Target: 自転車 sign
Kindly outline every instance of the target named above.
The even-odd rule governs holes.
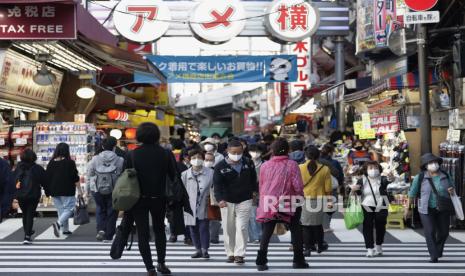
[[[410,12],[405,14],[404,17],[404,23],[407,24],[419,24],[436,23],[440,22],[440,12],[438,11],[426,11],[424,12]]]

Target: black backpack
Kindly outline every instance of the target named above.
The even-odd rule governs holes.
[[[27,169],[25,168],[18,168],[19,171],[17,175],[15,180],[16,186],[16,197],[23,200],[32,199],[40,197],[40,190],[38,194],[36,186],[34,184],[34,179],[32,169],[34,167],[31,167]]]

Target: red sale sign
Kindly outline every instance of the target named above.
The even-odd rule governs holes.
[[[438,0],[405,0],[405,4],[412,10],[417,11],[424,11],[429,10],[435,6],[438,2]]]
[[[390,113],[388,114],[373,116],[371,116],[371,128],[376,129],[376,133],[378,134],[382,134],[396,132],[400,130],[400,126],[397,115],[394,113]]]

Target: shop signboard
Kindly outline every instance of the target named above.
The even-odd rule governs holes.
[[[152,55],[146,56],[146,60],[161,71],[167,77],[167,81],[171,83],[223,83],[246,82],[293,82],[297,80],[297,57],[293,55],[257,56],[163,56]]]
[[[170,24],[171,16],[168,6],[160,0],[123,0],[117,5],[113,14],[115,27],[120,34],[129,40],[142,43],[153,41],[158,39],[165,34]]]
[[[375,40],[374,27],[374,9],[373,0],[357,0],[357,16],[356,27],[357,31],[356,42],[356,52],[358,53],[371,50],[376,48]]]
[[[383,47],[387,46],[387,39],[394,28],[395,28],[394,21],[396,21],[396,0],[375,0],[374,3],[375,7],[374,8],[374,25],[375,31],[374,35],[375,41],[375,45],[378,47]]]
[[[271,35],[274,38],[280,41],[287,42],[299,42],[313,35],[317,30],[319,26],[320,20],[319,10],[313,7],[311,3],[299,0],[275,0],[268,8],[265,19],[265,25],[267,30]]]
[[[244,131],[253,131],[259,128],[260,123],[259,122],[259,116],[253,116],[254,111],[244,111]]]
[[[372,70],[372,80],[374,86],[389,78],[405,74],[407,73],[408,66],[406,57],[402,57],[394,59],[387,59],[373,65]]]
[[[311,67],[310,51],[312,45],[310,36],[309,38],[302,40],[291,46],[291,54],[297,55],[297,67],[298,73],[296,82],[291,83],[291,95],[295,96],[297,92],[301,92],[301,91],[310,89],[311,85],[310,77]]]
[[[376,133],[379,134],[385,134],[387,133],[396,132],[400,130],[400,125],[399,123],[397,114],[393,113],[386,113],[388,114],[377,115],[371,116],[371,128],[376,129]]]
[[[324,92],[322,92],[322,103],[324,103],[327,105],[335,105],[335,104],[344,100],[345,88],[345,87],[344,83],[340,84],[328,89]]]
[[[63,80],[63,73],[55,69],[51,68],[51,72],[56,76],[56,80],[52,85],[46,86],[37,85],[33,80],[33,76],[36,74],[38,65],[35,61],[31,59],[12,51],[11,50],[0,52],[0,63],[2,66],[0,76],[0,98],[3,99],[13,101],[16,103],[22,103],[47,108],[55,108],[58,98],[62,80]]]
[[[280,92],[280,97],[281,109],[284,109],[287,105],[289,101],[290,97],[290,93],[289,89],[290,85],[291,84],[282,82],[283,83],[278,83],[276,84],[277,88]]]
[[[212,44],[218,44],[227,42],[241,33],[244,28],[245,24],[246,13],[242,2],[238,0],[204,0],[197,5],[193,11],[189,22],[192,32],[200,40]]]
[[[0,28],[0,40],[9,40],[54,39],[58,40],[69,39],[76,39],[77,32],[76,29],[76,7],[74,4],[52,3],[20,3],[16,4],[0,4],[0,17],[1,21]]]
[[[167,84],[160,84],[155,87],[154,102],[155,106],[169,106],[168,86]]]

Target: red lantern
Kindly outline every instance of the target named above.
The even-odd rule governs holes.
[[[120,111],[113,109],[111,110],[109,110],[107,114],[108,119],[115,120],[118,116],[120,112]]]
[[[135,139],[136,137],[136,129],[134,128],[130,128],[125,130],[125,137],[130,140]]]

